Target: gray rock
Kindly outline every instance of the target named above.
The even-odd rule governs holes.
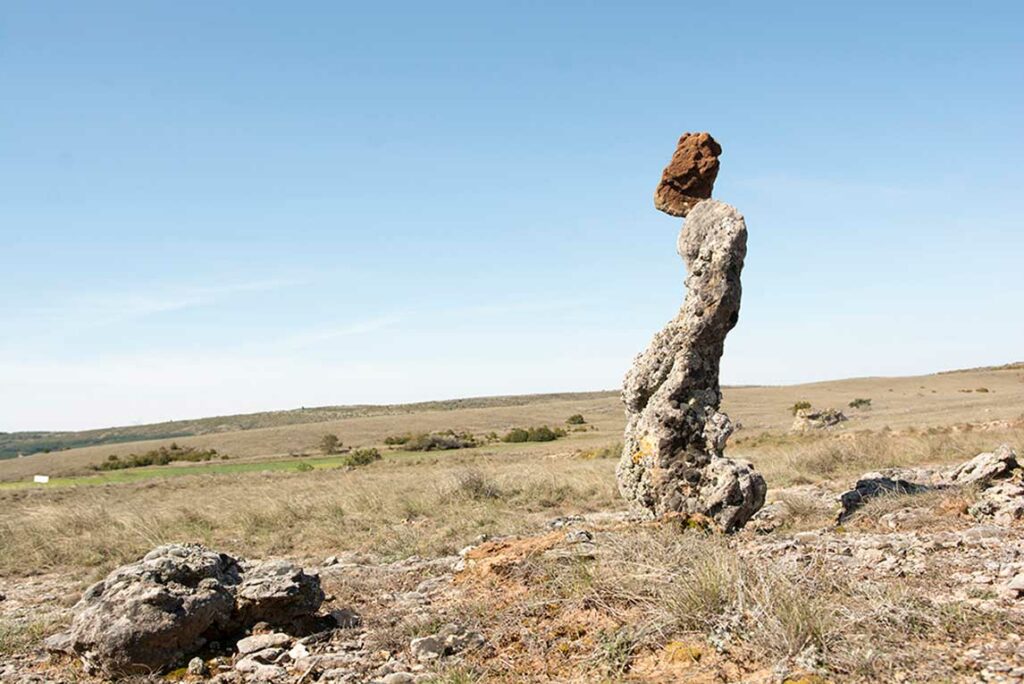
[[[445,653],[445,647],[443,639],[436,635],[432,635],[413,639],[410,644],[410,650],[413,656],[420,661],[434,660],[442,657]]]
[[[307,615],[319,608],[319,580],[286,563],[246,565],[225,554],[217,553],[195,544],[161,546],[137,562],[122,566],[88,589],[73,610],[72,624],[65,635],[49,639],[48,644],[80,657],[87,670],[114,678],[158,672],[183,664],[210,640],[225,639],[252,625],[257,619],[276,620]]]
[[[190,660],[187,667],[188,674],[196,676],[205,676],[209,672],[206,664],[202,658],[197,657]]]
[[[903,480],[895,480],[876,473],[868,473],[856,482],[854,488],[843,493],[839,496],[841,507],[837,522],[843,522],[855,511],[871,499],[881,495],[908,494],[918,493],[927,489],[927,487]]]
[[[404,672],[396,672],[387,675],[381,679],[382,684],[411,684],[415,681],[415,677],[412,673]]]
[[[723,448],[733,429],[728,417],[720,411],[719,366],[726,336],[738,320],[741,291],[740,276],[746,252],[746,228],[743,218],[733,207],[710,198],[697,203],[689,213],[679,237],[678,250],[688,268],[686,299],[679,314],[654,338],[646,350],[637,357],[625,379],[622,396],[627,412],[624,451],[617,469],[618,488],[635,512],[649,518],[673,513],[700,514],[712,518],[726,532],[740,528],[763,505],[767,486],[750,464],[724,459]]]
[[[589,531],[581,529],[567,532],[565,536],[565,541],[570,544],[584,543],[593,541],[593,535]]]
[[[479,633],[471,631],[457,624],[448,624],[436,633],[428,636],[413,639],[410,644],[410,651],[415,658],[422,662],[440,659],[442,657],[480,646],[484,643],[484,639]]]
[[[283,625],[297,618],[315,613],[324,600],[324,594],[318,576],[307,574],[301,569],[285,561],[269,561],[245,566],[243,578],[235,593],[237,611],[241,622],[248,624],[262,620],[274,625]]]
[[[236,648],[240,654],[244,655],[270,648],[282,648],[289,645],[293,641],[291,637],[285,634],[277,633],[270,633],[266,634],[260,634],[244,638],[238,641]]]
[[[993,480],[1009,478],[1020,465],[1016,459],[1016,453],[1005,443],[992,452],[982,453],[970,460],[951,469],[946,475],[946,479],[950,484],[961,485],[973,484],[983,486],[990,484]]]
[[[801,409],[796,412],[791,430],[798,432],[804,432],[814,430],[822,430],[834,427],[849,419],[840,411],[836,409],[823,409],[819,410],[811,409]]]

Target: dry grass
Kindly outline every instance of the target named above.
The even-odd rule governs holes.
[[[756,441],[745,442],[730,448],[730,455],[752,460],[772,488],[854,478],[864,473],[886,468],[932,464],[945,464],[965,461],[984,451],[989,451],[1006,442],[1020,451],[1024,444],[1024,429],[954,432],[889,432],[825,433],[817,435],[767,435]]]
[[[957,644],[987,630],[1008,629],[1003,614],[984,614],[964,605],[934,604],[900,581],[866,584],[851,572],[817,562],[801,565],[742,555],[729,540],[693,532],[682,535],[672,529],[649,529],[601,535],[597,560],[591,563],[537,562],[521,570],[523,583],[530,587],[529,596],[485,617],[483,628],[497,641],[520,641],[518,660],[478,664],[477,675],[501,680],[509,668],[523,667],[527,671],[554,653],[590,670],[590,680],[626,677],[641,653],[659,652],[667,644],[699,644],[696,653],[716,650],[740,659],[748,672],[784,661],[806,669],[824,669],[838,676],[874,681],[890,681],[894,673],[919,661],[921,644]],[[552,629],[543,622],[595,614],[612,620],[610,624],[578,622]]]
[[[11,574],[58,568],[104,570],[135,558],[162,542],[196,541],[246,556],[291,555],[318,558],[348,550],[366,551],[385,559],[452,553],[480,534],[508,534],[531,528],[566,511],[594,510],[619,506],[609,461],[499,459],[469,455],[388,460],[355,470],[344,469],[223,476],[189,476],[138,484],[45,491],[5,492],[0,497],[0,573]]]

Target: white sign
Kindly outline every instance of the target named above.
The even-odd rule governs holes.
[[[50,477],[46,475],[35,475],[32,482],[43,484],[49,483]]]

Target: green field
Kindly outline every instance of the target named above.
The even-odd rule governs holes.
[[[269,460],[237,462],[218,462],[205,464],[154,466],[113,471],[100,474],[74,477],[52,478],[48,484],[39,484],[31,481],[15,482],[0,482],[0,490],[41,489],[51,489],[65,487],[91,486],[126,483],[158,478],[177,477],[191,475],[214,475],[256,472],[297,470],[301,464],[305,463],[316,469],[324,469],[344,466],[346,455],[334,456],[292,458]],[[398,458],[404,456],[423,455],[416,452],[396,451],[381,454],[385,458]]]

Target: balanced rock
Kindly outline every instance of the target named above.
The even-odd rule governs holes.
[[[719,367],[726,335],[737,324],[741,292],[740,276],[745,256],[747,232],[744,219],[733,207],[715,200],[704,200],[694,205],[679,236],[678,251],[688,269],[686,298],[680,311],[637,358],[625,379],[622,396],[628,413],[623,454],[616,470],[619,489],[634,511],[648,517],[678,513],[711,517],[725,532],[739,529],[765,503],[766,483],[749,463],[723,458],[723,450],[733,428],[728,416],[720,411]]]
[[[318,578],[288,564],[250,564],[194,544],[160,546],[139,561],[118,568],[87,590],[73,610],[74,616],[69,630],[46,641],[51,648],[58,647],[80,657],[88,670],[114,678],[158,672],[184,663],[209,641],[226,639],[243,631],[257,619],[279,623],[316,611],[324,597]]]
[[[654,196],[655,208],[673,216],[685,217],[698,202],[711,197],[713,186],[718,173],[721,148],[708,132],[701,133],[686,133],[680,138],[671,160],[664,170]]]

